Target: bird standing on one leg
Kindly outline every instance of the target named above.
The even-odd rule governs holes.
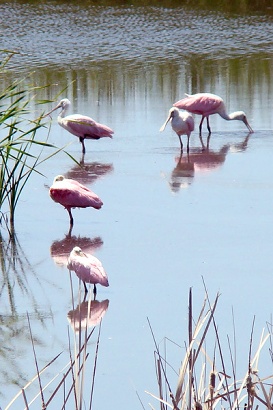
[[[228,120],[239,120],[244,122],[250,133],[254,132],[247,120],[246,115],[243,111],[239,111],[228,114],[226,111],[225,105],[223,99],[216,95],[209,93],[197,93],[199,94],[190,95],[186,94],[187,97],[174,103],[173,106],[178,108],[183,109],[193,114],[197,114],[202,115],[201,121],[199,127],[199,134],[201,137],[202,129],[202,125],[205,118],[207,119],[207,129],[211,135],[211,129],[209,123],[209,116],[215,114],[219,114],[223,119]]]
[[[50,188],[49,193],[50,196],[54,201],[63,205],[68,212],[70,217],[70,225],[72,228],[74,220],[72,216],[71,209],[76,207],[81,208],[92,207],[96,209],[100,209],[102,207],[103,203],[99,197],[92,191],[86,187],[75,180],[71,179],[66,179],[63,175],[59,175],[54,178],[53,184]]]
[[[191,133],[194,129],[194,120],[192,116],[188,113],[186,112],[179,112],[179,108],[174,107],[169,110],[169,115],[167,119],[160,129],[160,131],[164,131],[165,128],[170,119],[172,128],[176,133],[178,136],[180,141],[181,151],[183,151],[183,144],[181,139],[181,135],[187,135],[187,152],[189,152],[189,141]]]
[[[67,268],[72,271],[74,271],[79,278],[83,281],[85,289],[85,293],[89,292],[87,289],[86,282],[94,285],[93,291],[95,296],[97,291],[96,288],[96,284],[101,284],[102,286],[109,287],[108,276],[104,269],[101,262],[94,256],[90,254],[85,254],[80,248],[76,246],[71,252],[68,261]]]
[[[61,107],[61,111],[58,117],[58,121],[59,125],[74,135],[78,137],[82,145],[82,153],[85,153],[85,149],[84,140],[89,139],[97,140],[104,137],[108,137],[112,138],[113,130],[107,126],[99,123],[94,120],[90,117],[79,114],[74,114],[66,116],[65,115],[70,105],[71,104],[69,100],[65,98],[60,101],[56,107],[51,110],[51,111],[44,115],[44,117],[50,115],[51,113]]]

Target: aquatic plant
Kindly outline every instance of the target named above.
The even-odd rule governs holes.
[[[273,392],[273,375],[262,378],[258,370],[261,366],[261,352],[269,341],[269,357],[266,361],[267,365],[270,361],[272,366],[272,325],[268,324],[268,333],[263,331],[255,353],[253,347],[254,319],[249,339],[249,344],[244,352],[246,356],[246,370],[242,378],[238,378],[238,370],[236,366],[236,338],[234,337],[235,347],[231,347],[231,341],[228,337],[228,361],[226,357],[226,352],[221,341],[215,317],[215,313],[219,298],[219,293],[211,304],[207,292],[197,320],[193,319],[192,289],[189,293],[188,320],[188,335],[184,346],[185,354],[178,373],[174,370],[174,366],[169,363],[166,356],[166,346],[164,346],[164,354],[161,353],[149,320],[148,320],[155,346],[155,365],[159,394],[146,392],[159,402],[160,410],[166,410],[170,407],[174,410],[186,410],[191,409],[202,410],[211,410],[223,408],[233,410],[241,408],[249,410],[260,407],[272,410]],[[177,381],[175,388],[172,381],[174,377]]]
[[[44,87],[22,87],[22,81],[18,80],[9,85],[0,95],[0,200],[1,222],[5,221],[11,234],[14,228],[14,220],[16,208],[20,197],[29,179],[33,172],[39,173],[38,166],[63,149],[48,143],[48,132],[45,141],[38,140],[36,137],[39,130],[44,127],[42,114],[37,118],[31,119],[32,113],[31,104],[36,97],[36,93]],[[0,63],[0,73],[3,73],[13,53],[9,52],[3,52],[7,54]],[[38,104],[44,104],[49,101],[44,100],[42,101],[34,101]],[[50,153],[44,156],[45,148],[50,148]],[[6,216],[9,211],[9,217]]]

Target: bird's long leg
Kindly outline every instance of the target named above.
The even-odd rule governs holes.
[[[72,231],[73,224],[74,222],[71,210],[71,208],[66,208],[69,214],[70,218],[70,227]],[[71,235],[71,230],[70,233]]]
[[[82,153],[85,154],[85,148],[84,139],[85,138],[81,137],[79,139],[82,145]]]
[[[202,118],[200,122],[199,129],[199,136],[202,136],[202,125],[205,117],[203,115]]]
[[[181,149],[181,152],[183,152],[183,144],[181,138],[180,134],[179,136],[178,134],[179,137]]]
[[[84,286],[85,290],[85,296],[88,292],[88,290],[85,282],[83,281]]]
[[[188,137],[187,146],[187,153],[189,153],[189,145],[190,135],[186,136]]]
[[[209,132],[209,136],[211,133],[211,129],[209,123],[209,115],[207,118],[207,128]]]
[[[94,284],[93,292],[94,294],[94,299],[96,299],[97,289],[96,290],[96,285]]]
[[[210,139],[211,133],[209,133],[207,139],[207,150],[209,150]]]
[[[71,238],[72,228],[73,230],[73,225],[70,224],[69,230],[66,236],[66,240],[67,239]]]

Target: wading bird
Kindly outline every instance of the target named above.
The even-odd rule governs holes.
[[[254,132],[249,124],[247,120],[246,115],[243,111],[239,111],[228,114],[226,111],[225,105],[223,99],[216,95],[208,93],[197,93],[199,94],[190,95],[186,94],[187,97],[183,99],[178,101],[173,105],[179,109],[183,109],[193,114],[197,114],[202,115],[201,121],[199,127],[199,135],[201,136],[202,129],[202,125],[205,118],[207,119],[207,128],[210,134],[211,130],[209,123],[209,116],[215,114],[219,114],[223,119],[228,120],[239,120],[244,122],[250,133]]]
[[[44,117],[50,115],[54,111],[61,108],[61,112],[58,116],[58,124],[68,131],[72,134],[78,137],[82,145],[82,153],[85,153],[85,149],[84,140],[89,139],[97,140],[104,137],[108,137],[112,138],[114,131],[107,126],[99,123],[94,120],[90,117],[79,114],[74,114],[66,116],[65,115],[70,105],[71,104],[69,100],[65,98],[60,101],[56,107],[51,110],[51,111],[44,115]]]
[[[85,293],[89,292],[88,291],[85,283],[89,283],[94,285],[93,291],[96,296],[96,284],[101,284],[102,286],[109,287],[108,277],[101,263],[97,258],[90,254],[86,254],[82,251],[80,247],[76,246],[72,250],[68,259],[67,267],[70,271],[74,271],[79,278],[79,279],[83,281],[85,289]]]
[[[81,208],[92,207],[96,209],[100,209],[102,207],[103,203],[99,197],[93,192],[89,189],[75,180],[71,179],[66,179],[63,175],[59,175],[54,178],[53,185],[50,187],[49,192],[50,197],[56,202],[61,204],[68,211],[70,218],[70,226],[73,227],[73,219],[71,211],[71,208]]]
[[[175,131],[179,138],[181,147],[181,151],[183,151],[183,144],[181,139],[181,135],[187,135],[188,138],[187,143],[187,152],[189,152],[189,141],[191,133],[194,129],[194,120],[190,113],[184,112],[179,112],[179,108],[174,107],[169,110],[169,115],[167,119],[160,129],[160,131],[164,131],[165,128],[170,119],[171,121],[171,125],[173,130]]]

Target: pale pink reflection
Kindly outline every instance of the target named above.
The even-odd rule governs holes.
[[[95,326],[99,324],[108,309],[109,304],[109,300],[107,299],[102,301],[94,300],[84,301],[73,310],[69,311],[67,315],[68,320],[72,328],[76,332],[83,330],[92,326]]]
[[[53,242],[50,248],[50,252],[51,256],[56,264],[61,267],[66,267],[69,255],[72,250],[75,246],[79,246],[83,252],[92,254],[103,245],[103,241],[101,237],[87,238],[89,237],[72,236],[68,235],[64,239],[57,241],[59,240]]]
[[[80,166],[76,164],[65,174],[65,178],[74,179],[78,181],[83,184],[89,184],[94,182],[98,179],[114,171],[113,163],[106,164],[98,162],[91,162],[89,163],[84,161],[84,156],[83,154],[79,162]]]
[[[214,150],[209,147],[210,139],[208,136],[207,141],[207,145],[205,146],[201,136],[200,139],[202,148],[192,148],[189,154],[184,155],[182,152],[180,156],[175,158],[176,164],[171,174],[169,184],[172,192],[178,192],[180,189],[187,188],[192,182],[196,172],[206,172],[215,170],[222,166],[226,159],[228,152],[234,153],[243,151],[247,149],[250,134],[249,132],[242,142],[234,144],[227,143],[217,150]]]

